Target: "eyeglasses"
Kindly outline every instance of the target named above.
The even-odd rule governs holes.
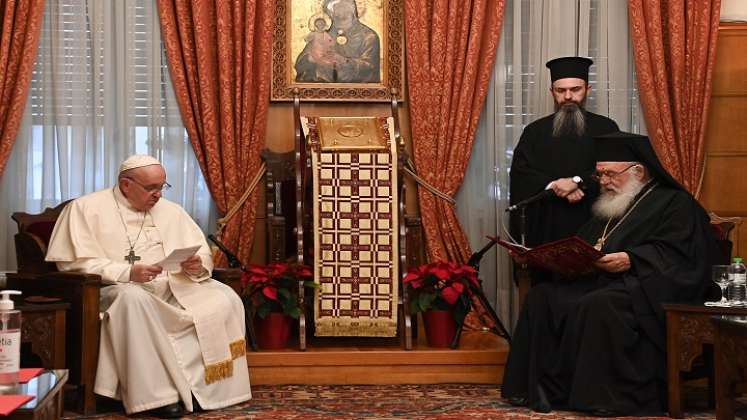
[[[146,186],[132,178],[126,177],[130,181],[139,186],[145,191],[150,194],[154,194],[157,192],[163,192],[173,187],[169,183],[165,182],[159,186]]]
[[[591,174],[591,177],[594,181],[598,182],[604,177],[611,179],[627,171],[633,167],[639,165],[639,163],[635,163],[631,165],[620,171],[606,170],[600,171],[596,171]]]

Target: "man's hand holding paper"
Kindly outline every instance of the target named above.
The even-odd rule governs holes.
[[[159,275],[162,271],[162,268],[156,265],[138,264],[134,264],[130,270],[130,282],[143,283],[149,282]]]
[[[180,263],[182,270],[186,273],[193,276],[197,276],[201,274],[204,269],[202,263],[201,257],[198,255],[193,255]]]
[[[188,274],[199,273],[202,269],[201,257],[194,254],[200,249],[200,245],[196,245],[191,247],[176,249],[171,252],[166,258],[154,264],[161,267],[166,271],[175,272],[183,271]]]

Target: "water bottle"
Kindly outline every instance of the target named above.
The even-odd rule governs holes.
[[[747,304],[745,300],[747,292],[747,268],[743,263],[741,257],[734,257],[733,262],[729,267],[728,272],[730,284],[728,295],[730,306],[746,306]]]

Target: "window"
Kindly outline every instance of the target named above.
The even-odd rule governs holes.
[[[210,208],[209,193],[195,161],[170,82],[167,61],[161,40],[157,11],[154,0],[133,0],[110,2],[95,0],[52,0],[47,2],[37,61],[33,74],[29,100],[32,125],[30,144],[31,195],[35,200],[48,201],[53,197],[57,201],[78,196],[111,185],[119,162],[129,154],[153,154],[168,165],[169,181],[177,188],[167,194],[168,198],[186,205],[197,199],[201,208]],[[207,228],[207,213],[195,214],[199,224]]]

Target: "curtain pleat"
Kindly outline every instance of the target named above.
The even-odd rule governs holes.
[[[486,95],[496,55],[504,8],[504,0],[413,0],[405,2],[405,22],[408,89],[415,164],[420,176],[441,191],[453,197],[461,185],[470,156],[477,125]],[[427,251],[429,260],[446,260],[466,262],[470,254],[470,246],[456,215],[454,206],[420,187],[418,196],[426,239]]]
[[[10,156],[23,115],[35,61],[43,19],[44,0],[0,0],[0,21],[2,25],[0,29],[0,177],[2,176],[7,160]]]
[[[629,5],[630,28],[634,50],[639,90],[649,135],[660,159],[668,171],[689,191],[698,197],[704,173],[705,133],[710,101],[719,22],[721,0],[630,0]]]
[[[158,0],[162,35],[170,67],[170,72],[183,120],[196,156],[219,212],[224,215],[237,203],[260,167],[260,151],[263,147],[269,102],[272,40],[274,29],[274,0],[260,0],[249,2],[190,2],[174,0]],[[221,240],[244,262],[248,264],[253,240],[257,195],[256,189],[228,224],[222,234]],[[225,256],[218,256],[217,264],[225,264]]]

